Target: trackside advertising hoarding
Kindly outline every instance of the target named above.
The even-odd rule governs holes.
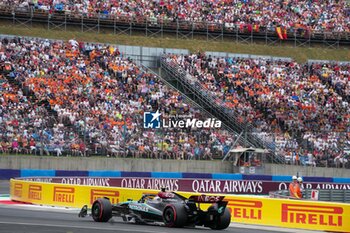
[[[228,206],[232,217],[231,221],[240,223],[255,224],[304,229],[318,230],[338,232],[350,232],[350,221],[348,221],[350,214],[350,204],[319,202],[282,199],[276,199],[253,197],[234,195],[226,195],[225,200],[229,201]],[[10,179],[10,195],[12,200],[44,205],[74,207],[79,208],[86,204],[90,206],[97,198],[104,197],[108,197],[114,203],[125,201],[130,198],[136,200],[140,198],[143,193],[158,193],[159,190],[137,189],[110,187],[100,187],[65,184],[45,183]],[[197,193],[182,192],[178,193],[187,197]]]
[[[141,189],[151,189],[160,190],[160,188],[165,187],[169,190],[174,191],[192,192],[201,193],[214,193],[239,194],[268,195],[270,191],[284,190],[289,188],[289,182],[268,181],[260,180],[227,180],[205,179],[177,179],[157,178],[127,177],[123,178],[91,177],[39,177],[35,178],[23,178],[26,180],[53,183],[80,185],[114,187],[132,188]],[[315,182],[303,182],[303,189],[327,189],[350,190],[350,184],[327,183]]]

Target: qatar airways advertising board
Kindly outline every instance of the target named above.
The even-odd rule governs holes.
[[[142,189],[154,189],[159,190],[164,187],[171,191],[195,192],[202,193],[216,193],[239,194],[253,194],[268,195],[270,191],[272,191],[288,189],[289,182],[266,181],[250,180],[225,180],[203,179],[182,179],[150,178],[112,178],[82,177],[54,177],[50,178],[25,178],[24,180],[53,183],[94,186],[113,187],[135,188]],[[350,190],[350,184],[325,183],[317,182],[306,182],[303,184],[305,189],[331,189]]]

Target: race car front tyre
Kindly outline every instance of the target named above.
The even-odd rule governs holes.
[[[109,220],[112,216],[112,206],[109,200],[104,198],[99,198],[93,203],[92,208],[92,216],[95,222],[108,222]]]
[[[180,204],[171,204],[167,206],[166,206],[164,210],[163,211],[163,219],[165,226],[170,227],[177,227],[179,228],[184,226],[187,222],[187,214],[184,206]]]
[[[215,216],[215,217],[213,221],[209,226],[211,229],[216,230],[221,230],[225,229],[230,225],[231,219],[231,215],[229,210],[227,209],[229,208],[225,208],[224,213],[220,215]]]

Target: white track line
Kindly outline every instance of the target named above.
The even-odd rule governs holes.
[[[319,231],[309,230],[290,228],[286,228],[270,226],[258,225],[253,225],[237,223],[231,223],[229,227],[236,228],[252,229],[252,230],[256,229],[273,232],[277,232],[296,233],[316,233],[320,232],[324,233],[324,231]]]
[[[0,224],[20,225],[33,226],[55,227],[64,228],[70,228],[85,229],[104,230],[113,231],[115,232],[116,230],[121,231],[130,232],[130,231],[134,232],[151,233],[169,233],[167,232],[153,231],[142,230],[130,229],[124,229],[119,227],[114,229],[98,227],[94,227],[78,226],[65,225],[47,224],[32,223],[10,222],[0,222]]]
[[[80,209],[76,208],[57,207],[49,206],[30,205],[20,204],[9,204],[11,205],[5,204],[1,204],[0,202],[0,207],[3,208],[22,209],[39,211],[50,212],[54,212],[73,213],[79,213]]]

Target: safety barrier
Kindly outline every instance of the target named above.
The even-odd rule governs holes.
[[[233,222],[293,228],[319,230],[339,232],[350,232],[350,221],[346,221],[350,213],[350,204],[346,204],[306,201],[282,199],[274,199],[233,195],[226,195],[225,199],[229,201],[228,207],[231,212]],[[10,184],[10,195],[12,200],[36,204],[57,206],[74,207],[79,208],[86,204],[90,206],[96,198],[105,197],[110,198],[112,204],[130,199],[138,200],[143,193],[155,193],[159,190],[136,189],[74,185],[35,182],[29,181],[11,179]],[[187,197],[195,193],[183,192],[178,192]]]
[[[26,180],[40,182],[65,184],[94,186],[117,187],[143,189],[154,189],[158,190],[163,187],[173,191],[191,192],[200,193],[214,193],[237,194],[268,195],[270,192],[280,190],[288,190],[289,181],[272,181],[260,179],[253,180],[236,176],[232,176],[231,179],[214,179],[196,178],[164,178],[160,177],[156,178],[148,177],[31,177],[19,178]],[[302,186],[305,189],[316,189],[346,191],[350,191],[350,184],[334,183],[304,182]]]
[[[0,179],[8,179],[18,177],[68,177],[72,176],[91,177],[136,177],[159,178],[180,178],[184,179],[188,178],[203,179],[215,179],[238,180],[259,180],[263,181],[286,182],[291,182],[291,176],[285,175],[259,175],[243,174],[221,173],[199,173],[177,172],[133,172],[113,170],[114,171],[102,170],[95,170],[91,171],[83,170],[49,170],[27,169],[0,169]],[[350,184],[350,178],[334,177],[321,177],[303,176],[304,182],[333,183]]]
[[[204,193],[250,194],[257,195],[268,195],[270,191],[282,190],[286,190],[291,180],[291,176],[252,175],[240,174],[198,173],[162,172],[135,172],[113,171],[82,171],[50,170],[34,170],[26,169],[18,170],[0,169],[0,179],[7,179],[17,177],[33,181],[65,184],[97,186],[135,188],[158,189],[161,187],[166,187],[170,190],[177,191]],[[350,190],[350,178],[320,177],[303,177],[304,181],[303,186],[304,189],[309,189],[346,190]]]

